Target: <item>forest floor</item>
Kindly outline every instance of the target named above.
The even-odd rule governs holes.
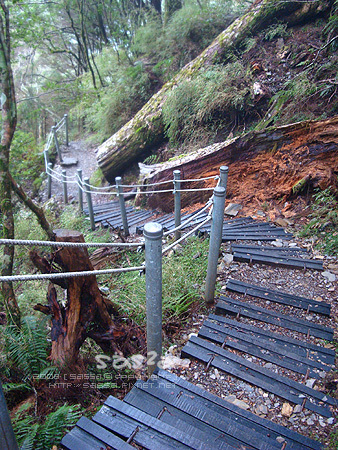
[[[244,263],[221,263],[222,269],[217,277],[223,293],[229,277],[255,284],[326,302],[332,305],[331,318],[325,318],[283,306],[271,304],[262,300],[254,299],[255,304],[287,314],[295,314],[300,318],[317,321],[334,329],[336,343],[338,339],[337,325],[338,317],[337,295],[338,289],[338,261],[336,257],[323,256],[313,248],[313,240],[296,238],[292,242],[313,252],[315,258],[323,260],[324,268],[335,276],[335,281],[330,281],[324,277],[322,272],[311,270],[304,272],[296,269],[276,268],[256,264],[252,265]],[[335,449],[332,436],[338,434],[338,426],[335,419],[326,419],[307,410],[301,411],[292,405],[288,416],[282,411],[286,401],[276,396],[226,374],[214,369],[207,371],[205,365],[192,359],[188,368],[171,368],[173,372],[193,383],[229,401],[238,402],[245,409],[310,437],[317,439]],[[74,176],[78,169],[82,169],[83,178],[91,176],[98,169],[94,146],[82,140],[70,143],[69,149],[62,147],[64,159],[73,158],[77,160],[77,164],[67,167],[67,175]],[[178,356],[191,334],[197,334],[208,313],[213,311],[199,308],[192,309],[187,323],[174,335],[166,341],[174,342],[171,352]],[[297,198],[289,206],[290,213],[288,223],[289,230],[295,232],[304,225],[307,219],[302,213],[304,209],[304,199]],[[253,209],[248,207],[239,212],[241,216],[251,215],[262,220],[273,220],[274,211]],[[315,388],[337,396],[338,391],[328,391],[327,387],[330,383],[326,377],[313,384]],[[63,191],[61,183],[53,182],[52,195],[62,203]],[[69,184],[68,189],[69,202],[76,202],[78,195],[78,188],[76,184]],[[284,370],[282,374],[302,383],[302,378],[294,372]],[[91,400],[94,407],[99,407],[106,393],[101,391],[99,397]],[[92,199],[96,204],[108,201],[107,196],[96,196]],[[123,398],[126,391],[117,390],[110,393]],[[229,244],[222,244],[222,254],[229,253]],[[53,169],[60,173],[63,168],[58,161]],[[266,325],[265,328],[278,332],[273,325]],[[281,373],[279,367],[270,365],[272,370]],[[305,382],[309,385],[315,382],[311,379]],[[292,337],[303,339],[294,332]],[[249,295],[246,301],[254,301]],[[145,377],[143,370],[138,376]],[[236,298],[241,299],[237,294],[231,294]],[[325,343],[334,349],[334,344]],[[319,340],[312,339],[315,344]]]

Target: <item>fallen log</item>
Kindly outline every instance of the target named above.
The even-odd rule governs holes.
[[[247,134],[194,152],[185,157],[158,165],[144,178],[145,188],[147,183],[154,183],[173,179],[173,170],[180,170],[182,179],[193,179],[217,175],[221,165],[229,165],[229,172],[227,192],[227,199],[234,203],[259,205],[265,201],[272,200],[285,201],[298,193],[294,185],[304,185],[316,188],[324,189],[330,186],[338,193],[338,183],[337,179],[338,169],[338,116],[326,120],[316,121],[306,121],[268,129],[263,131],[254,131]],[[159,208],[167,212],[173,210],[173,196],[169,194],[149,194],[147,202],[149,207],[154,209]],[[182,207],[186,207],[194,203],[205,202],[210,195],[210,192],[181,193]],[[184,184],[183,189],[215,186],[213,179],[203,182],[190,182]]]
[[[183,81],[190,79],[198,74],[199,70],[220,61],[226,61],[228,55],[249,36],[268,26],[275,21],[283,21],[291,26],[307,20],[328,10],[332,4],[334,0],[303,2],[296,1],[284,2],[273,0],[262,0],[256,2],[248,12],[236,20],[211,43],[199,56],[189,63],[170,81],[163,86],[129,122],[97,149],[97,160],[102,171],[107,180],[113,182],[115,177],[122,174],[123,170],[129,167],[133,163],[140,160],[150,148],[154,146],[164,138],[164,126],[162,118],[162,107],[170,91]]]
[[[53,273],[60,272],[60,279],[56,279],[49,285],[47,297],[48,305],[37,304],[34,309],[51,316],[51,332],[52,348],[50,358],[53,364],[58,366],[72,368],[76,367],[79,359],[79,351],[81,346],[88,337],[92,338],[102,349],[106,353],[113,353],[122,354],[126,356],[140,352],[145,343],[142,331],[130,320],[120,317],[117,307],[101,293],[95,276],[66,278],[62,277],[62,272],[77,272],[93,270],[86,247],[64,247],[60,246],[49,258],[41,257],[35,252],[31,252],[31,259],[36,266],[45,273]],[[65,230],[55,230],[56,242],[84,242],[83,236],[80,232]],[[57,299],[56,284],[66,291],[66,301],[65,305]]]

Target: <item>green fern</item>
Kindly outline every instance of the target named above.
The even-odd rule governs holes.
[[[20,450],[46,450],[52,448],[53,444],[57,445],[67,430],[75,425],[79,419],[81,414],[78,405],[70,406],[66,404],[62,406],[55,411],[47,415],[45,422],[41,424],[37,422],[35,417],[25,414],[30,406],[26,404],[18,410],[13,426]]]

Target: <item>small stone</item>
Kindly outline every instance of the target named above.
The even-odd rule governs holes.
[[[234,403],[235,399],[236,401],[236,396],[231,394],[231,395],[226,396],[225,399],[227,401],[231,403]]]
[[[232,403],[235,405],[245,410],[249,409],[249,405],[245,402],[241,400],[237,399]]]
[[[285,438],[281,437],[283,436],[278,436],[276,439],[276,440],[278,443],[282,443],[285,442]]]
[[[302,406],[297,404],[294,408],[293,411],[294,414],[298,414],[302,412]]]
[[[315,423],[311,417],[309,418],[308,418],[306,422],[308,426],[311,426],[315,424],[313,423]]]
[[[220,379],[220,374],[218,370],[218,368],[217,370],[215,367],[214,372],[216,379]]]
[[[264,363],[264,367],[267,369],[272,369],[274,365],[271,363],[266,363],[265,365]]]
[[[293,411],[293,410],[292,406],[288,403],[283,403],[282,410],[282,416],[289,417],[292,415]]]
[[[313,379],[311,378],[306,381],[306,386],[310,388],[314,388],[313,387],[316,381],[316,379]]]
[[[213,374],[211,374],[210,376],[210,380],[211,379],[215,380],[216,378],[217,377]]]
[[[332,417],[327,419],[327,423],[328,425],[332,425],[334,422],[334,418]]]
[[[326,425],[326,423],[321,420],[319,420],[319,422],[320,426],[325,427]]]
[[[326,278],[328,281],[333,282],[336,280],[336,275],[328,271],[324,271],[323,273],[322,271],[322,276]]]
[[[283,242],[280,240],[276,240],[270,243],[272,244],[272,245],[276,247],[283,247]]]
[[[225,265],[230,265],[233,261],[233,255],[228,253],[226,253],[223,257],[223,261]]]
[[[267,415],[268,413],[268,409],[266,405],[262,404],[256,406],[255,411],[257,415]]]

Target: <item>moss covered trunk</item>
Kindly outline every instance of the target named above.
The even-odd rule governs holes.
[[[245,14],[236,20],[224,31],[196,58],[185,66],[172,80],[165,84],[130,121],[109,139],[98,148],[97,157],[99,165],[108,181],[113,181],[115,176],[119,175],[132,163],[142,158],[147,150],[162,140],[164,135],[164,126],[162,118],[162,107],[170,91],[180,83],[195,76],[201,68],[226,60],[231,51],[242,43],[245,38],[277,21],[283,20],[289,25],[294,25],[310,19],[325,12],[332,4],[334,0],[303,2],[281,2],[277,0],[263,0],[257,3]]]
[[[312,188],[318,187],[324,189],[330,186],[338,193],[338,154],[337,150],[338,140],[338,115],[330,119],[319,121],[306,121],[249,133],[243,136],[199,150],[183,158],[165,163],[156,169],[146,177],[145,183],[152,183],[167,180],[172,180],[174,170],[181,169],[181,178],[194,179],[218,174],[220,165],[229,165],[229,172],[227,194],[228,201],[259,207],[265,201],[274,200],[283,202],[308,186]],[[173,209],[173,196],[156,194],[148,196],[148,206],[169,211]],[[210,192],[192,192],[188,194],[181,194],[183,208],[195,203],[203,202],[210,196]],[[206,182],[193,182],[184,184],[184,189],[215,186],[214,179]]]

